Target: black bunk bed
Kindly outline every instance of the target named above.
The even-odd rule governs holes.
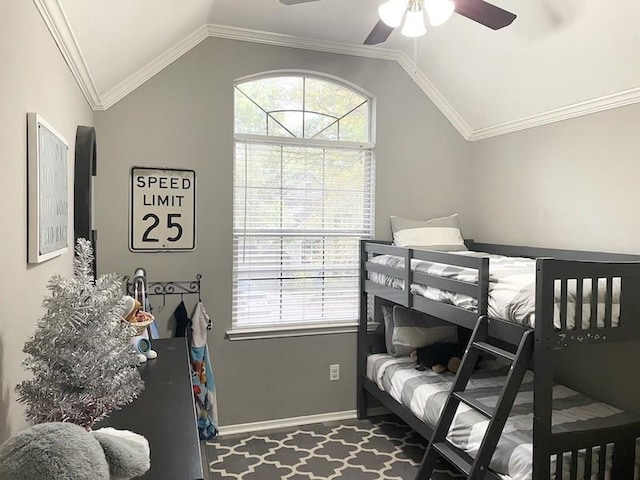
[[[515,350],[526,331],[533,331],[533,349],[530,367],[535,373],[533,380],[533,455],[531,479],[535,480],[560,479],[578,479],[578,451],[587,456],[589,466],[580,474],[591,478],[591,456],[599,450],[600,466],[594,479],[633,480],[637,462],[636,448],[640,433],[640,417],[629,415],[610,421],[601,421],[597,428],[557,432],[552,426],[554,375],[554,355],[559,352],[591,345],[640,340],[640,256],[483,244],[467,241],[467,247],[472,251],[512,257],[535,258],[535,329],[497,318],[488,318],[487,332],[490,337]],[[359,418],[366,418],[370,396],[374,398],[402,419],[426,440],[431,439],[434,429],[415,416],[411,410],[380,388],[367,374],[367,358],[384,349],[380,305],[398,305],[419,311],[467,329],[473,329],[481,316],[487,319],[490,285],[490,259],[486,256],[468,256],[451,253],[395,247],[390,242],[362,240],[360,250],[360,318],[358,331],[357,406]],[[473,297],[477,302],[477,308],[468,310],[413,294],[410,287],[415,283]],[[415,271],[411,261],[423,261],[471,269],[477,271],[477,282],[471,283]],[[605,299],[604,319],[582,319],[583,280],[591,281],[592,287],[587,299],[593,311],[598,308],[598,288]],[[573,281],[579,290],[573,298],[576,303],[575,322],[567,321],[568,283]],[[400,257],[403,265],[399,268],[376,263],[372,258],[381,255]],[[402,280],[402,288],[372,281],[371,276],[375,273]],[[612,293],[614,281],[619,282],[619,317],[613,320]],[[613,455],[611,477],[605,477],[605,462],[608,454]],[[503,478],[489,470],[474,478]],[[551,472],[552,458],[555,458],[555,474]],[[563,470],[568,462],[570,471],[563,476]]]

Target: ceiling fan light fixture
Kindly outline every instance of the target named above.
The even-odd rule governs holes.
[[[426,9],[430,24],[435,27],[443,24],[453,15],[455,8],[455,3],[451,0],[425,0],[425,9]]]
[[[389,26],[395,28],[399,26],[402,22],[403,17],[408,6],[409,0],[389,0],[379,6],[378,12],[381,20]]]
[[[418,37],[426,34],[426,28],[424,20],[424,14],[420,0],[416,1],[414,0],[408,11],[407,11],[402,31],[401,34],[407,37]]]

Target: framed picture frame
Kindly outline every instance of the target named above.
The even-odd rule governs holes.
[[[68,143],[56,130],[39,115],[35,113],[27,113],[28,196],[28,263],[40,263],[65,253],[68,249],[69,223],[69,183],[68,160]]]

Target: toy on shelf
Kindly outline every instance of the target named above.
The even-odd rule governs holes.
[[[152,324],[155,318],[152,314],[143,310],[140,302],[132,297],[126,295],[123,311],[123,315],[124,320],[136,328],[137,335],[133,336],[131,340],[132,345],[141,363],[145,362],[149,359],[153,359],[157,358],[157,352],[152,349],[147,330],[147,327]]]

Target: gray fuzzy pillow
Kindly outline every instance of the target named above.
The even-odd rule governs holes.
[[[92,433],[74,424],[53,422],[36,425],[25,430],[10,438],[0,446],[0,480],[125,480],[142,475],[149,469],[149,455],[148,444],[145,438],[130,432],[125,432],[125,436],[129,435],[131,439],[121,438],[115,435]]]

